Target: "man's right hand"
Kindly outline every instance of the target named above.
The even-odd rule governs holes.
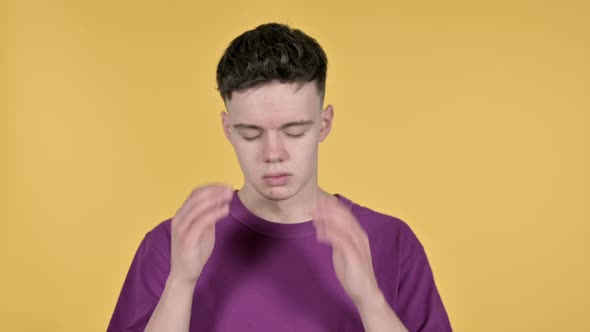
[[[199,276],[213,249],[215,241],[215,225],[217,221],[229,214],[229,204],[233,195],[233,190],[231,186],[220,184],[213,184],[194,189],[173,218],[171,224],[171,269],[168,280],[177,283],[189,285],[194,287]]]

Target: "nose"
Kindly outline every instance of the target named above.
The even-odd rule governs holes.
[[[282,162],[288,158],[288,153],[282,140],[278,135],[274,135],[268,134],[270,135],[266,135],[266,139],[264,140],[263,153],[264,162],[269,163]]]

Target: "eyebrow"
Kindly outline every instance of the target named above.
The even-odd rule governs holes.
[[[308,125],[313,124],[313,120],[301,120],[303,121],[288,122],[290,123],[283,124],[280,128],[280,129],[284,129],[295,126],[304,126]],[[234,125],[233,124],[233,128],[238,129],[251,129],[263,131],[264,129],[258,126],[251,124],[242,123],[238,123]]]

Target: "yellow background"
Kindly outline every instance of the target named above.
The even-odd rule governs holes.
[[[335,129],[321,148],[320,184],[333,193],[337,192],[373,209],[402,218],[413,228],[426,248],[445,304],[455,331],[588,331],[589,317],[590,127],[590,13],[588,1],[310,1],[159,1],[11,1],[0,4],[0,180],[1,260],[0,331],[105,331],[133,254],[145,232],[173,215],[193,187],[217,180],[239,186],[243,180],[232,149],[222,134],[219,113],[224,108],[215,88],[215,66],[228,42],[242,32],[268,21],[288,23],[309,33],[321,43],[329,57],[327,101],[335,106]]]

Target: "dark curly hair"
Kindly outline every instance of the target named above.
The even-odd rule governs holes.
[[[217,66],[217,88],[224,100],[231,100],[232,92],[249,88],[273,80],[277,80],[283,83],[296,83],[303,84],[314,81],[323,102],[327,70],[327,56],[317,41],[300,30],[290,28],[287,24],[267,23],[245,32],[233,40],[226,49]]]

